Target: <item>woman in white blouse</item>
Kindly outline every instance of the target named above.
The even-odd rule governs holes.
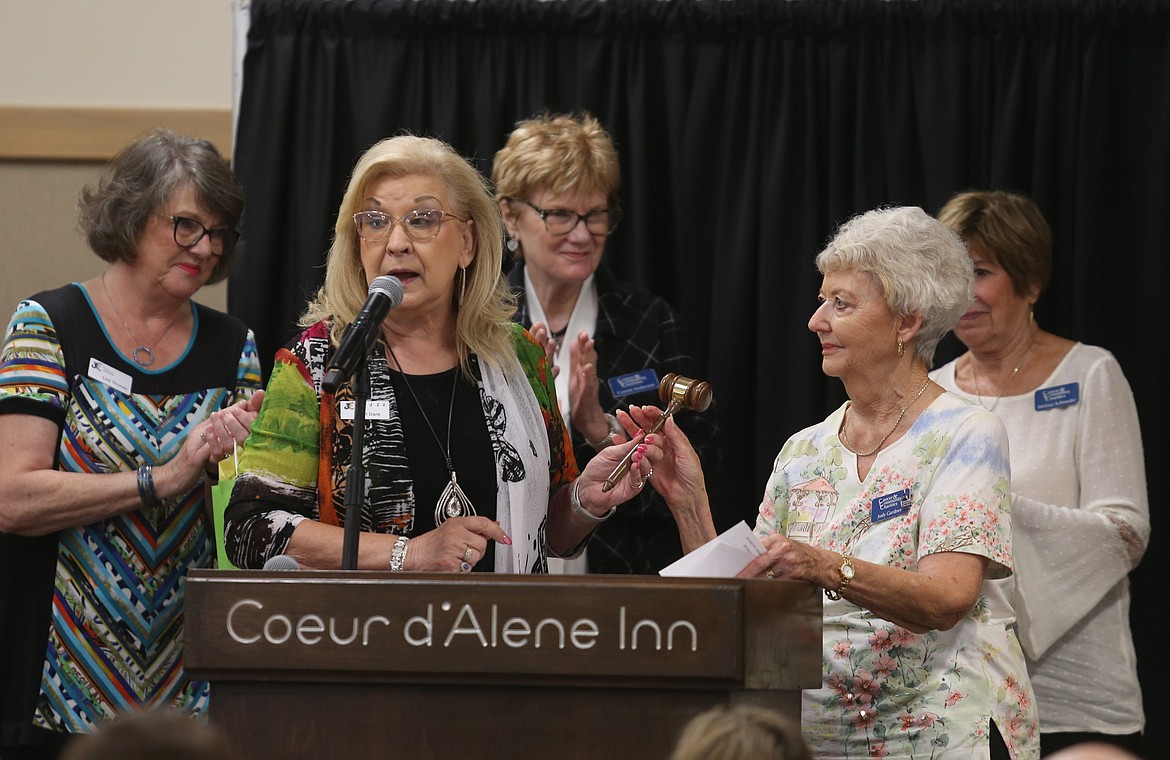
[[[975,268],[976,300],[953,330],[969,351],[930,374],[934,381],[1000,415],[1008,432],[1011,452],[1013,535],[1015,559],[1014,594],[1022,642],[1039,708],[1042,756],[1082,740],[1116,743],[1142,756],[1143,710],[1129,620],[1130,595],[1128,577],[1146,550],[1150,527],[1141,435],[1133,395],[1120,365],[1109,351],[1046,332],[1036,322],[1032,309],[1048,283],[1052,268],[1052,231],[1034,202],[1025,196],[1007,192],[966,191],[951,197],[937,218],[966,241]]]

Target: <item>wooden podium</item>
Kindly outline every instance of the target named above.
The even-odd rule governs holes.
[[[798,718],[800,690],[821,683],[821,605],[819,589],[802,582],[614,576],[453,575],[379,572],[193,570],[187,580],[185,667],[192,677],[212,681],[210,720],[231,736],[240,758],[271,757],[352,760],[359,758],[666,758],[683,724],[695,714],[718,703],[750,702],[766,705]]]

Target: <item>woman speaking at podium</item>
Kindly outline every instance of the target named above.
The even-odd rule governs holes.
[[[289,555],[303,568],[330,569],[344,566],[347,473],[354,456],[355,380],[365,379],[367,401],[358,462],[362,465],[360,538],[353,568],[403,571],[547,573],[547,556],[571,557],[583,550],[594,529],[644,486],[643,453],[654,443],[640,439],[605,450],[580,476],[557,405],[552,373],[543,347],[511,319],[516,306],[501,275],[503,228],[500,213],[484,177],[445,142],[404,134],[380,141],[357,161],[341,204],[323,283],[301,321],[305,330],[277,355],[267,395],[241,458],[241,471],[226,512],[226,546],[236,566],[259,568],[273,555]],[[385,277],[401,283],[401,298],[374,327],[363,368],[330,391],[327,370],[363,309],[372,281]],[[631,448],[636,463],[615,489],[602,491],[604,479]]]

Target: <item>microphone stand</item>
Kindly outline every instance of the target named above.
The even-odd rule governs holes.
[[[363,353],[353,374],[354,422],[352,441],[351,462],[346,475],[345,508],[345,519],[342,562],[342,570],[357,570],[358,546],[361,528],[365,475],[362,457],[366,403],[368,396],[368,379],[365,353]]]

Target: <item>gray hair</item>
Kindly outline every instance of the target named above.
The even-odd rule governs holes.
[[[816,265],[821,275],[845,269],[869,274],[878,285],[888,306],[899,316],[920,315],[923,323],[912,347],[927,368],[931,368],[938,343],[955,325],[974,299],[974,277],[973,266],[963,240],[919,207],[879,208],[856,216],[840,226],[835,236],[816,257]]]
[[[210,141],[188,137],[163,127],[147,133],[124,147],[102,170],[95,186],[83,188],[78,201],[78,219],[91,249],[106,262],[124,261],[133,264],[136,260],[139,240],[151,215],[155,213],[182,187],[192,186],[197,202],[230,229],[238,230],[244,207],[243,189],[229,163]],[[227,277],[241,256],[243,245],[238,243],[220,256],[207,283],[216,283]]]

